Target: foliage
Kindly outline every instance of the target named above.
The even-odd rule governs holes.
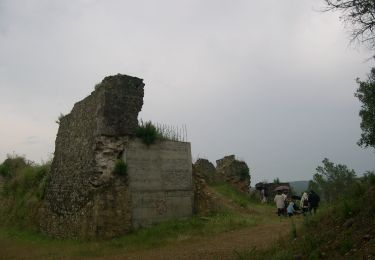
[[[357,83],[360,85],[355,94],[355,95],[359,100],[362,104],[359,114],[362,120],[360,126],[362,130],[361,137],[358,143],[358,145],[366,147],[371,147],[375,148],[375,68],[372,68],[370,74],[368,77],[367,81],[361,81],[357,78]]]
[[[0,163],[0,175],[1,175],[6,178],[11,178],[14,174],[16,172],[28,166],[29,166],[33,165],[33,162],[26,160],[24,156],[22,156],[14,154],[12,155],[8,154],[7,157],[1,165]]]
[[[355,0],[357,1],[349,0],[325,0],[326,4],[326,8],[325,11],[338,11],[342,13],[341,19],[351,28],[351,35],[352,41],[356,40],[362,43],[364,43],[373,48],[375,47],[375,39],[374,35],[375,25],[375,2],[372,0]]]
[[[186,126],[178,127],[171,126],[164,124],[154,124],[150,121],[146,121],[140,120],[136,132],[136,136],[142,139],[144,143],[148,145],[153,144],[157,140],[162,140],[183,141],[187,141],[187,131]]]
[[[153,125],[151,121],[145,121],[147,122],[140,121],[140,123],[137,129],[136,130],[136,136],[142,139],[145,144],[148,145],[154,144],[156,140],[161,137],[160,133],[158,133],[157,128]]]
[[[245,168],[243,169],[239,172],[240,180],[245,180],[250,178],[250,172],[249,168]]]
[[[10,172],[8,166],[3,164],[0,164],[0,175],[6,178],[10,177]]]
[[[326,157],[323,161],[323,166],[318,166],[316,169],[317,172],[314,175],[313,180],[310,184],[310,188],[314,187],[316,188],[315,192],[316,192],[324,197],[326,201],[331,202],[337,200],[341,196],[346,193],[351,189],[352,185],[355,181],[356,177],[354,170],[349,170],[346,165],[337,164],[337,165],[329,161]]]
[[[181,142],[187,141],[187,129],[186,125],[182,125],[182,127],[177,126],[173,126],[164,124],[157,123],[156,126],[157,130],[160,135],[162,139],[177,141],[183,141]]]
[[[3,163],[0,168],[6,167],[8,174],[3,185],[3,188],[0,195],[0,219],[1,223],[22,227],[28,227],[37,230],[37,220],[40,203],[44,196],[45,187],[49,177],[50,163],[45,163],[42,165],[38,165],[26,160],[23,156],[14,155],[8,157]]]
[[[60,123],[63,117],[64,119],[65,115],[61,113],[59,114],[61,115],[59,115],[57,120],[55,121],[57,124],[61,124]]]
[[[372,185],[375,185],[375,171],[367,171],[364,175],[362,179],[362,181],[368,183]]]
[[[363,239],[364,235],[370,233],[375,223],[373,216],[375,212],[375,203],[368,203],[374,198],[375,192],[375,183],[371,180],[375,176],[373,172],[368,172],[364,177],[360,178],[351,188],[348,192],[349,196],[345,197],[341,200],[337,201],[333,204],[327,204],[318,211],[315,215],[304,218],[303,224],[299,229],[291,221],[291,236],[289,239],[281,238],[273,245],[265,250],[261,250],[254,248],[240,252],[236,252],[238,259],[293,259],[297,256],[302,259],[361,259],[363,255],[363,244],[366,248],[371,246],[370,242],[366,243]],[[351,249],[356,248],[356,250]]]
[[[273,182],[275,184],[280,184],[280,179],[278,177],[274,179]]]
[[[116,161],[115,166],[113,172],[115,174],[121,176],[126,176],[127,172],[127,165],[124,161],[119,159],[119,160]]]
[[[259,199],[257,198],[248,196],[241,192],[236,189],[229,184],[224,182],[224,183],[217,184],[213,186],[214,190],[228,198],[241,207],[247,208],[248,206],[249,208],[252,203],[259,203]]]

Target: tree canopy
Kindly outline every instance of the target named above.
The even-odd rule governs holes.
[[[352,34],[352,41],[356,40],[367,45],[373,50],[375,49],[375,0],[325,0],[326,4],[326,8],[325,11],[340,11],[342,14],[341,19],[350,27]],[[368,81],[362,81],[357,78],[357,82],[360,86],[355,93],[355,95],[362,104],[359,114],[362,120],[360,126],[362,130],[361,137],[357,144],[363,147],[371,147],[375,148],[375,68],[372,68],[367,80]]]
[[[368,81],[361,81],[357,78],[357,82],[359,85],[359,87],[355,93],[355,96],[361,101],[362,105],[359,114],[362,119],[360,126],[362,130],[361,137],[359,141],[358,140],[358,145],[365,147],[371,147],[375,148],[375,68],[372,68],[367,80]]]
[[[331,202],[336,200],[342,196],[345,192],[349,190],[351,186],[354,182],[356,177],[354,170],[349,170],[346,165],[339,164],[335,165],[334,163],[329,161],[326,157],[322,162],[324,166],[319,166],[316,168],[316,172],[313,177],[313,181],[311,181],[309,185],[309,189],[312,189],[324,197],[325,200]]]
[[[325,11],[340,11],[342,14],[341,18],[346,24],[350,29],[352,37],[352,41],[358,40],[359,42],[367,44],[371,49],[375,48],[375,37],[374,33],[375,25],[375,0],[325,0],[326,4],[326,8]]]

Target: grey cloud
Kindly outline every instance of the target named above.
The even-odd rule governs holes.
[[[17,148],[33,160],[37,160],[52,152],[57,127],[54,122],[60,113],[68,113],[76,102],[88,95],[104,76],[119,73],[134,75],[145,79],[145,102],[140,117],[174,125],[188,124],[188,138],[192,143],[193,157],[204,156],[213,161],[227,154],[235,154],[247,161],[253,172],[253,181],[278,177],[282,180],[301,180],[310,178],[316,167],[325,156],[338,163],[345,163],[359,172],[375,168],[373,150],[363,150],[355,144],[360,135],[358,111],[360,103],[353,97],[356,77],[364,77],[373,63],[362,63],[371,54],[365,50],[348,48],[348,37],[336,15],[316,12],[322,2],[305,0],[269,1],[171,1],[37,1],[0,0],[0,118],[6,118],[5,126],[17,125],[28,119],[24,127],[18,127],[13,136],[17,140],[38,141],[30,137],[29,127],[33,127],[32,135],[43,136],[43,143],[29,148],[25,142]],[[14,146],[0,134],[0,156],[13,150]]]

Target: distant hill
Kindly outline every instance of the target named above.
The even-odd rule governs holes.
[[[296,195],[300,195],[300,194],[308,189],[309,180],[305,180],[307,181],[299,181],[289,182],[290,185],[294,191],[295,191]]]

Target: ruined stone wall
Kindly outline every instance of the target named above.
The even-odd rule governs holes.
[[[125,75],[116,75],[104,79],[94,92],[83,100],[75,104],[70,114],[60,119],[60,124],[55,144],[55,151],[51,169],[51,177],[45,193],[45,202],[42,209],[41,230],[45,233],[57,237],[91,237],[96,236],[109,237],[126,232],[131,229],[130,195],[127,180],[124,176],[116,176],[112,173],[116,160],[121,157],[130,136],[134,134],[137,124],[137,116],[143,104],[143,80]]]
[[[71,113],[61,118],[56,141],[54,158],[52,163],[50,180],[46,189],[40,224],[41,231],[51,236],[63,238],[109,238],[127,233],[133,229],[171,219],[192,216],[193,203],[191,152],[189,143],[166,141],[160,141],[148,146],[134,136],[138,124],[137,117],[143,103],[143,83],[141,79],[122,75],[116,75],[104,79],[89,96],[74,105]],[[119,160],[125,161],[127,165],[126,174],[116,174],[114,168]]]
[[[215,166],[209,161],[206,159],[199,158],[194,164],[193,166],[195,175],[200,176],[208,183],[213,183],[217,182],[222,181],[222,178],[220,178],[221,176],[217,174]]]
[[[217,164],[216,169],[219,174],[229,183],[234,187],[239,190],[245,193],[250,193],[250,179],[251,179],[248,166],[244,161],[240,161],[236,159],[234,155],[230,155],[216,161]]]

